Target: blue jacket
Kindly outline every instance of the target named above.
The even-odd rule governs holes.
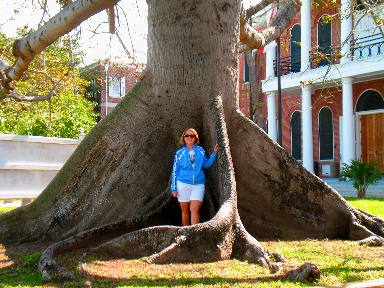
[[[185,145],[177,151],[175,155],[174,160],[172,172],[171,189],[172,193],[176,191],[176,180],[188,184],[201,184],[205,183],[205,176],[202,168],[209,168],[214,162],[216,158],[216,153],[213,152],[209,159],[205,155],[205,150],[200,146],[194,144],[193,149],[195,153],[195,167],[193,168],[192,164],[189,158],[189,150]]]

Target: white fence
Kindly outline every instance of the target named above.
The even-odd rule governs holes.
[[[23,199],[23,203],[27,203],[32,199],[37,197],[49,183],[76,148],[79,142],[78,139],[57,138],[34,136],[28,136],[5,134],[0,134],[0,199],[8,201],[15,199]]]

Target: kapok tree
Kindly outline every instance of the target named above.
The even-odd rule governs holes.
[[[280,9],[265,30],[257,32],[246,24],[247,13],[242,12],[240,0],[188,0],[148,0],[148,60],[144,77],[115,109],[88,134],[61,170],[39,197],[31,204],[0,216],[0,237],[2,241],[29,241],[40,240],[59,241],[47,248],[40,261],[40,270],[48,281],[55,271],[52,257],[57,253],[80,247],[95,247],[99,250],[128,257],[148,257],[148,261],[160,263],[180,261],[213,261],[234,258],[256,262],[272,267],[272,260],[254,237],[286,238],[335,238],[360,240],[372,236],[384,236],[384,221],[348,205],[339,194],[301,166],[259,128],[238,110],[238,54],[239,40],[251,47],[261,47],[277,37],[300,7],[300,1],[280,1]],[[200,132],[203,146],[211,147],[217,142],[221,148],[217,162],[209,172],[202,214],[203,223],[185,227],[176,226],[180,222],[177,205],[171,198],[169,183],[172,162],[179,136],[186,127],[194,127]],[[12,92],[12,83],[20,77],[34,56],[59,37],[93,14],[114,5],[117,1],[95,0],[81,0],[68,5],[62,11],[34,33],[16,42],[14,46],[15,63],[12,67],[1,61],[2,93]],[[261,1],[256,10],[273,1]]]

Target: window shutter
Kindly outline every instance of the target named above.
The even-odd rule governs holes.
[[[319,117],[319,134],[320,142],[319,140],[320,150],[320,160],[329,160],[333,159],[333,118],[331,110],[329,108],[325,107],[320,110]]]
[[[302,160],[302,143],[301,122],[301,112],[297,111],[296,111],[292,114],[291,123],[291,147],[292,157],[296,159],[297,160]]]

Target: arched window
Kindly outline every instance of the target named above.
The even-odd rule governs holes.
[[[291,145],[292,157],[296,159],[297,160],[302,160],[302,147],[301,118],[301,113],[300,111],[296,111],[292,114],[291,121]]]
[[[322,160],[328,160],[333,159],[333,118],[331,110],[327,107],[325,107],[320,110],[319,115],[319,145],[320,155],[319,159]]]
[[[384,109],[384,102],[383,98],[379,93],[374,90],[368,90],[363,93],[359,98],[356,107],[356,112],[366,111],[373,110]]]
[[[318,51],[323,54],[327,57],[323,59],[318,63],[317,67],[325,66],[329,64],[330,63],[329,58],[332,54],[332,23],[329,16],[327,15],[323,15],[320,19],[318,23]]]
[[[291,72],[299,72],[301,68],[301,27],[298,23],[292,27],[291,32],[290,48],[291,64]]]

